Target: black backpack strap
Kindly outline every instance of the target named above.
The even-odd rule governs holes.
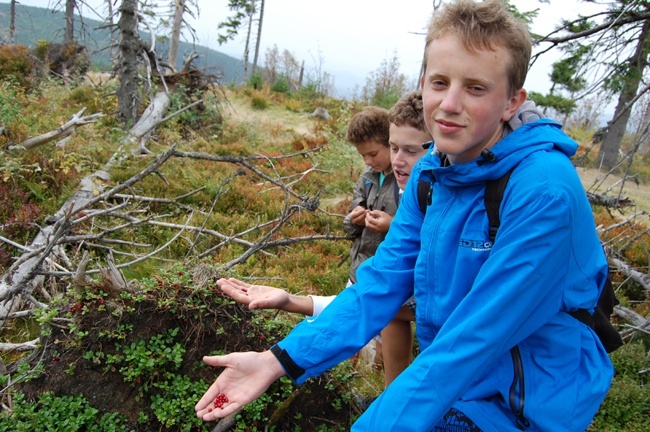
[[[434,178],[430,181],[425,178],[421,173],[418,183],[418,190],[417,190],[419,206],[422,212],[422,213],[426,214],[427,208],[432,202],[432,194],[433,186],[432,182],[436,180]]]
[[[614,351],[624,344],[623,340],[619,332],[611,323],[610,317],[614,310],[614,306],[620,303],[616,297],[611,280],[611,275],[608,275],[593,315],[587,309],[579,309],[575,311],[567,312],[572,316],[578,320],[594,329],[607,352],[610,353]]]
[[[399,207],[400,202],[401,198],[400,193],[400,189],[396,182],[395,181],[394,190],[394,198],[396,206],[397,207]]]
[[[497,232],[500,226],[500,206],[503,199],[504,192],[510,177],[514,169],[513,168],[500,178],[495,180],[487,181],[484,199],[489,223],[489,235],[492,242],[494,242],[496,237]]]
[[[372,182],[366,179],[365,182],[365,200],[367,200],[369,198],[370,192],[372,188],[373,184]]]

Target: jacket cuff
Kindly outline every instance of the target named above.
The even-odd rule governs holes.
[[[287,351],[275,344],[270,349],[271,353],[275,356],[285,371],[287,375],[292,381],[297,382],[300,377],[306,373],[304,369],[297,365],[289,355]]]

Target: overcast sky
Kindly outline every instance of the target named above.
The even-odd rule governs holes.
[[[260,56],[262,63],[267,49],[275,44],[280,51],[289,50],[299,61],[304,60],[306,68],[313,69],[319,65],[334,77],[337,96],[348,96],[356,86],[362,87],[369,73],[379,68],[383,60],[390,60],[396,52],[403,73],[415,82],[418,75],[423,50],[424,38],[423,34],[432,12],[432,0],[331,0],[318,2],[303,0],[266,0]],[[227,7],[227,0],[199,0],[200,14],[192,23],[199,39],[198,43],[223,52],[236,58],[243,58],[244,35],[219,47],[216,41],[219,31],[216,26],[231,14]],[[539,8],[541,13],[532,28],[535,33],[547,33],[561,20],[556,11],[560,5],[564,18],[571,18],[577,15],[577,0],[551,0],[554,6],[531,0],[512,0],[521,12]],[[525,87],[530,91],[547,92],[550,87],[548,76],[552,62],[557,59],[557,55],[547,55],[531,69]],[[52,8],[57,0],[19,0],[22,5]],[[88,5],[93,5],[101,14],[105,9],[105,0],[87,0]],[[98,18],[89,12],[89,18]],[[581,11],[586,5],[580,4]]]

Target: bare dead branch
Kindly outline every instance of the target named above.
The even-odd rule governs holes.
[[[650,293],[650,286],[649,275],[645,274],[631,268],[628,264],[621,260],[616,258],[610,258],[611,263],[615,266],[616,270],[622,273],[637,283],[646,291]]]
[[[82,116],[86,109],[84,106],[80,111],[73,115],[71,119],[66,123],[62,125],[55,130],[38,136],[29,138],[19,145],[29,150],[46,143],[55,140],[68,136],[76,130],[77,126],[81,126],[86,124],[95,122],[99,118],[104,117],[104,113],[98,113],[87,116]]]
[[[19,352],[36,350],[40,341],[40,338],[38,338],[27,342],[17,343],[0,343],[0,351],[6,352],[8,351]]]
[[[650,320],[649,320],[637,313],[625,307],[617,304],[614,308],[614,315],[622,319],[631,325],[635,330],[629,330],[621,331],[622,335],[626,335],[638,329],[646,329],[650,328]]]
[[[592,205],[597,205],[609,208],[619,209],[627,207],[632,207],[636,204],[628,198],[624,196],[609,196],[587,192],[587,196],[589,201]]]

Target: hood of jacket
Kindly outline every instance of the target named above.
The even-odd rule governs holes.
[[[466,186],[474,184],[482,184],[489,180],[499,179],[529,155],[538,151],[558,151],[563,153],[569,158],[575,154],[578,148],[578,144],[563,132],[559,123],[549,119],[540,119],[534,122],[520,125],[491,148],[483,152],[481,156],[469,162],[450,166],[442,166],[441,156],[436,151],[431,151],[419,161],[421,171],[432,170],[437,181],[449,186]]]

